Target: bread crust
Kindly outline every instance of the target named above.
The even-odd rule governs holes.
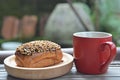
[[[36,47],[38,50],[35,49],[35,46],[31,46],[36,44],[35,43],[33,43],[37,41],[34,41],[33,40],[31,44],[31,42],[27,43],[26,43],[22,45],[17,48],[15,54],[16,58],[15,59],[17,66],[23,67],[34,68],[40,68],[49,66],[57,64],[61,62],[62,62],[62,58],[63,56],[60,45],[57,44],[50,41],[42,41],[42,42],[42,43],[38,43],[40,44],[37,43],[37,45],[40,45],[38,46],[43,48],[40,48]],[[29,45],[29,48],[33,48],[32,47],[37,51],[33,51],[32,53],[26,53],[27,51],[28,50],[24,51],[24,49],[26,45],[26,44]],[[49,48],[49,50],[47,50],[46,46],[50,47]],[[41,47],[41,45],[43,42],[44,43],[44,47],[43,44]],[[37,42],[40,42],[41,42],[41,41],[38,41]],[[40,50],[41,49],[43,50]],[[40,51],[42,52],[39,52]]]

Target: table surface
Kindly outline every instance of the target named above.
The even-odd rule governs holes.
[[[74,64],[71,70],[69,70],[71,71],[66,74],[62,76],[55,78],[51,79],[54,80],[120,80],[120,62],[119,61],[116,61],[112,62],[112,63],[109,67],[107,72],[103,74],[97,75],[92,75],[82,74],[77,72],[75,67]],[[9,75],[7,73],[4,67],[4,64],[0,64],[0,80],[24,80],[22,79],[16,78]]]
[[[110,65],[107,72],[103,74],[97,75],[92,75],[82,74],[76,71],[76,69],[74,65],[74,63],[72,69],[66,74],[62,76],[55,78],[49,80],[120,80],[120,58],[115,58],[117,59],[113,61]],[[24,80],[22,79],[16,78],[12,76],[8,75],[4,67],[4,64],[0,64],[0,80]],[[73,50],[69,49],[68,51],[70,51],[67,53],[69,53]],[[8,53],[5,51],[6,52],[2,51],[4,52],[0,52],[1,53]],[[66,49],[62,51],[64,51],[67,52]],[[116,55],[119,56],[120,56],[120,55]],[[118,52],[120,52],[119,50]]]

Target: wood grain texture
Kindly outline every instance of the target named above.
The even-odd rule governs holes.
[[[120,64],[119,67],[114,66],[116,65],[111,65],[116,63],[112,63],[109,67],[108,71],[107,72],[107,73],[99,75],[92,75],[82,74],[77,72],[75,66],[73,66],[70,72],[62,76],[55,78],[51,79],[54,80],[120,80]],[[7,73],[4,68],[4,65],[2,64],[0,64],[0,80],[24,80],[22,79],[16,78],[9,75]]]

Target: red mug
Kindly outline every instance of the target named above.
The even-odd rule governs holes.
[[[73,45],[74,53],[73,53],[75,60],[75,65],[78,72],[89,74],[101,74],[106,72],[108,68],[109,65],[115,57],[116,53],[116,47],[114,43],[112,41],[112,34],[104,32],[95,32],[91,31],[93,32],[77,32],[73,34]]]

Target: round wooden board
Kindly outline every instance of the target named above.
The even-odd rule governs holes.
[[[16,66],[15,59],[15,55],[12,55],[6,58],[4,61],[5,68],[9,75],[19,78],[28,79],[48,79],[58,77],[64,75],[70,71],[72,67],[73,63],[73,58],[70,54],[66,53],[63,53],[63,57],[62,60],[64,61],[56,65],[48,67],[42,68],[28,68],[20,67]]]

